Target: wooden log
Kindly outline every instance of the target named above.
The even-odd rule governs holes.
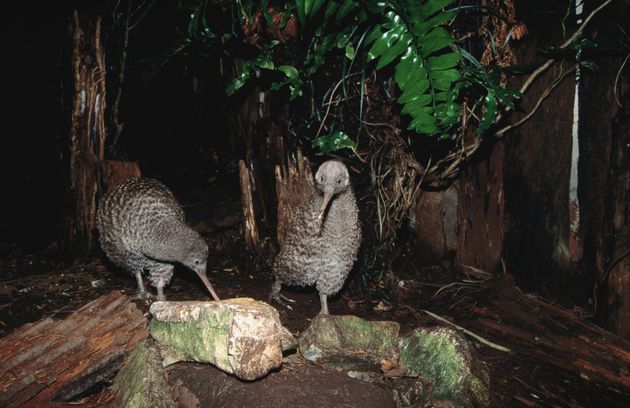
[[[308,160],[303,155],[300,149],[298,149],[295,164],[287,158],[285,166],[275,165],[275,172],[276,184],[277,206],[277,240],[280,247],[282,247],[292,218],[294,209],[303,201],[314,193],[314,188],[313,177]]]
[[[0,407],[15,407],[26,403],[30,406],[53,406],[54,401],[69,401],[88,390],[96,384],[112,376],[121,367],[128,352],[140,341],[148,336],[146,319],[143,314],[129,298],[118,291],[114,291],[87,304],[61,322],[46,318],[35,323],[25,325],[0,340]]]
[[[476,308],[472,311],[478,316],[472,324],[472,328],[494,334],[501,337],[504,343],[509,343],[511,348],[523,353],[533,355],[536,359],[577,374],[583,379],[595,382],[600,385],[620,390],[630,390],[630,342],[589,322],[570,312],[541,298],[525,295],[509,281],[501,285],[498,297],[490,301],[486,308]]]

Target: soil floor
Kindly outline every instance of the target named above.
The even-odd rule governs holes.
[[[300,359],[289,359],[282,369],[256,382],[241,382],[211,367],[198,364],[179,364],[169,368],[169,381],[181,406],[224,407],[382,407],[395,406],[386,385],[360,382],[341,373],[329,371]],[[0,338],[24,324],[49,316],[61,319],[88,302],[113,290],[119,290],[132,295],[136,292],[135,279],[114,268],[100,256],[94,256],[70,265],[54,260],[54,248],[35,254],[26,253],[19,246],[0,242]],[[630,389],[617,390],[582,379],[578,375],[538,361],[530,355],[515,348],[512,353],[505,353],[483,345],[469,337],[490,371],[493,407],[630,407]],[[403,334],[417,327],[441,324],[420,310],[427,309],[462,326],[467,327],[465,307],[454,307],[453,298],[443,297],[433,298],[436,291],[461,278],[450,269],[440,266],[417,268],[412,251],[403,250],[394,265],[399,282],[395,300],[391,304],[364,293],[358,285],[356,276],[351,276],[340,294],[328,301],[331,314],[351,314],[372,320],[393,320],[399,323]],[[260,266],[246,254],[241,237],[238,195],[228,194],[222,199],[193,196],[184,201],[192,223],[208,240],[210,251],[208,275],[220,297],[227,298],[248,296],[266,302],[271,287],[272,279],[270,269]],[[312,289],[287,288],[283,293],[297,301],[292,311],[277,305],[283,324],[297,335],[306,328],[320,308],[317,293]],[[192,272],[179,268],[165,293],[168,300],[199,300],[210,299],[203,286]],[[80,401],[73,402],[73,406],[93,406],[94,401],[104,399],[97,394],[107,392],[106,385]],[[221,394],[207,384],[218,383],[239,391]],[[504,339],[478,333],[494,342],[510,347]],[[142,311],[148,311],[149,303],[137,301]],[[477,305],[483,307],[485,294],[475,299]]]

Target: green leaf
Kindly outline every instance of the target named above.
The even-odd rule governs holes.
[[[350,43],[348,43],[345,48],[345,57],[349,59],[349,60],[353,60],[355,57],[355,50],[352,44]]]
[[[424,18],[428,18],[438,11],[451,4],[455,0],[427,0],[423,5],[418,8],[420,13]]]
[[[395,44],[389,46],[383,54],[379,60],[376,68],[379,69],[387,65],[392,61],[401,55],[407,48],[412,41],[412,37],[407,33],[403,33]]]
[[[325,26],[329,22],[331,17],[336,13],[340,5],[341,4],[334,1],[328,1],[324,15],[324,24]]]
[[[433,111],[433,107],[428,106],[432,101],[431,95],[426,94],[424,95],[420,95],[418,98],[414,99],[405,105],[401,111],[404,114],[408,114],[414,118],[423,115],[430,115]]]
[[[316,15],[322,6],[325,2],[325,0],[314,0],[312,5],[310,11],[306,13],[311,18]]]
[[[425,58],[429,57],[434,52],[442,49],[455,42],[455,39],[442,27],[437,27],[432,30],[426,35],[421,38],[420,50],[420,54]]]
[[[412,120],[408,127],[409,130],[414,130],[419,133],[430,135],[434,134],[438,132],[438,130],[434,116],[422,114],[416,117]]]
[[[229,97],[230,96],[237,92],[239,89],[243,87],[246,82],[247,81],[240,78],[235,78],[226,88],[226,93]],[[249,77],[249,75],[247,75],[247,80]]]
[[[268,8],[268,4],[267,0],[261,0],[261,6],[262,14],[264,17],[267,24],[272,24],[272,20],[270,14],[269,16]]]
[[[347,134],[341,131],[336,131],[331,134],[319,137],[313,141],[313,147],[317,148],[322,154],[326,154],[332,152],[342,149],[347,148],[356,149],[356,142],[350,138]]]
[[[594,72],[598,70],[598,66],[595,62],[588,60],[584,60],[580,62],[580,65],[589,70]]]
[[[377,39],[382,36],[382,27],[380,24],[376,24],[368,34],[365,39],[364,42],[364,46],[367,46],[366,47],[371,44]]]
[[[288,78],[293,79],[299,78],[299,73],[297,69],[293,66],[289,65],[281,65],[283,66],[278,66],[278,70],[285,74]]]
[[[339,9],[336,15],[336,19],[335,20],[337,25],[340,25],[343,20],[354,8],[358,6],[355,0],[344,0],[344,1],[339,8]]]
[[[461,60],[461,55],[457,53],[448,53],[435,57],[429,57],[427,61],[428,65],[431,70],[445,70],[453,67],[457,65]]]
[[[445,102],[449,99],[450,93],[450,92],[441,91],[441,92],[438,91],[433,94],[433,100],[436,102]],[[442,105],[437,105],[440,106]]]
[[[337,48],[344,48],[349,41],[349,40],[348,36],[344,34],[340,34],[337,38],[335,43]]]
[[[304,3],[304,12],[305,16],[310,16],[311,11],[314,1],[312,0],[305,0]]]
[[[431,70],[431,74],[434,81],[438,81],[451,83],[456,81],[461,78],[461,74],[457,69],[451,68],[451,69],[436,71]]]
[[[382,55],[388,47],[387,41],[382,37],[380,37],[375,40],[372,46],[368,52],[368,58],[367,56],[368,61],[370,61]]]
[[[302,27],[306,27],[306,21],[305,4],[305,0],[295,0],[296,9],[298,17],[298,19]]]
[[[298,98],[298,97],[302,96],[302,90],[301,83],[300,81],[300,86],[294,85],[289,85],[290,93],[289,100],[292,101]]]
[[[443,12],[435,16],[428,20],[422,21],[417,21],[413,23],[411,28],[415,35],[420,36],[427,34],[428,31],[445,23],[454,18],[457,13],[455,12]]]
[[[260,56],[256,61],[256,65],[260,68],[273,70],[275,68],[275,64],[274,63],[270,58],[265,56]]]
[[[493,91],[489,90],[488,93],[484,99],[485,102],[483,115],[478,127],[477,130],[478,133],[482,133],[486,131],[489,127],[493,125],[497,114],[497,101],[495,95]]]
[[[395,80],[401,89],[406,89],[408,83],[414,83],[426,79],[428,76],[426,69],[422,61],[413,49],[413,47],[409,47],[406,52],[401,58],[395,69]]]
[[[430,88],[430,81],[426,80],[416,82],[407,87],[399,98],[398,97],[398,102],[402,104],[406,103],[422,94]]]

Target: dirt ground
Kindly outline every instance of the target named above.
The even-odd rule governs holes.
[[[241,382],[211,367],[198,364],[179,364],[169,369],[169,381],[182,406],[196,406],[195,397],[203,407],[237,407],[259,406],[292,407],[327,406],[352,407],[380,407],[395,406],[385,385],[364,383],[337,372],[332,372],[298,359],[288,360],[282,369],[257,382]],[[61,319],[84,304],[112,290],[120,290],[131,295],[135,293],[135,279],[115,269],[95,255],[69,266],[54,260],[53,249],[35,254],[25,253],[19,246],[3,243],[0,248],[0,338],[23,324],[48,316]],[[580,378],[575,374],[537,361],[525,352],[504,353],[482,345],[471,339],[482,359],[490,368],[493,407],[523,406],[534,407],[630,407],[630,390],[611,390]],[[223,198],[210,200],[204,196],[188,197],[187,213],[192,214],[191,222],[208,240],[210,251],[208,275],[220,297],[225,298],[248,296],[266,302],[271,286],[271,271],[259,266],[245,254],[241,238],[238,195],[227,195]],[[451,271],[440,266],[421,268],[414,267],[413,251],[403,251],[394,266],[401,282],[396,301],[390,305],[364,295],[352,276],[347,287],[338,295],[328,301],[331,314],[351,314],[372,320],[392,320],[400,322],[402,334],[420,326],[437,325],[438,321],[419,311],[426,309],[466,327],[466,314],[446,298],[432,299],[437,289],[457,279]],[[283,293],[298,301],[292,311],[277,305],[283,324],[296,335],[305,329],[320,307],[317,293],[311,289],[288,289]],[[168,300],[210,299],[203,286],[192,272],[179,268],[165,293]],[[218,384],[237,388],[238,392],[219,394],[207,384]],[[89,406],[99,395],[91,395],[73,405]],[[506,340],[488,335],[488,339],[508,347]],[[137,302],[142,311],[148,311],[148,303]],[[480,296],[476,303],[483,305],[484,298]]]

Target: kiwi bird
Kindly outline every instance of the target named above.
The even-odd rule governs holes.
[[[319,294],[321,306],[320,314],[329,314],[327,298],[337,293],[342,287],[356,259],[361,240],[361,233],[355,196],[351,186],[348,170],[342,162],[335,160],[329,160],[320,165],[315,176],[316,192],[296,208],[289,226],[284,246],[274,261],[273,269],[275,277],[270,298],[284,305],[283,300],[292,301],[279,293],[283,284],[301,286],[315,286]]]
[[[208,247],[202,236],[186,224],[184,212],[172,193],[165,185],[154,179],[140,177],[128,179],[117,185],[104,196],[97,213],[97,224],[100,245],[107,256],[113,263],[134,275],[138,286],[137,298],[146,298],[153,297],[144,288],[142,273],[147,272],[151,283],[157,290],[157,300],[165,300],[163,289],[171,280],[175,264],[180,263],[195,272],[199,277],[215,300],[219,300],[206,274]]]

